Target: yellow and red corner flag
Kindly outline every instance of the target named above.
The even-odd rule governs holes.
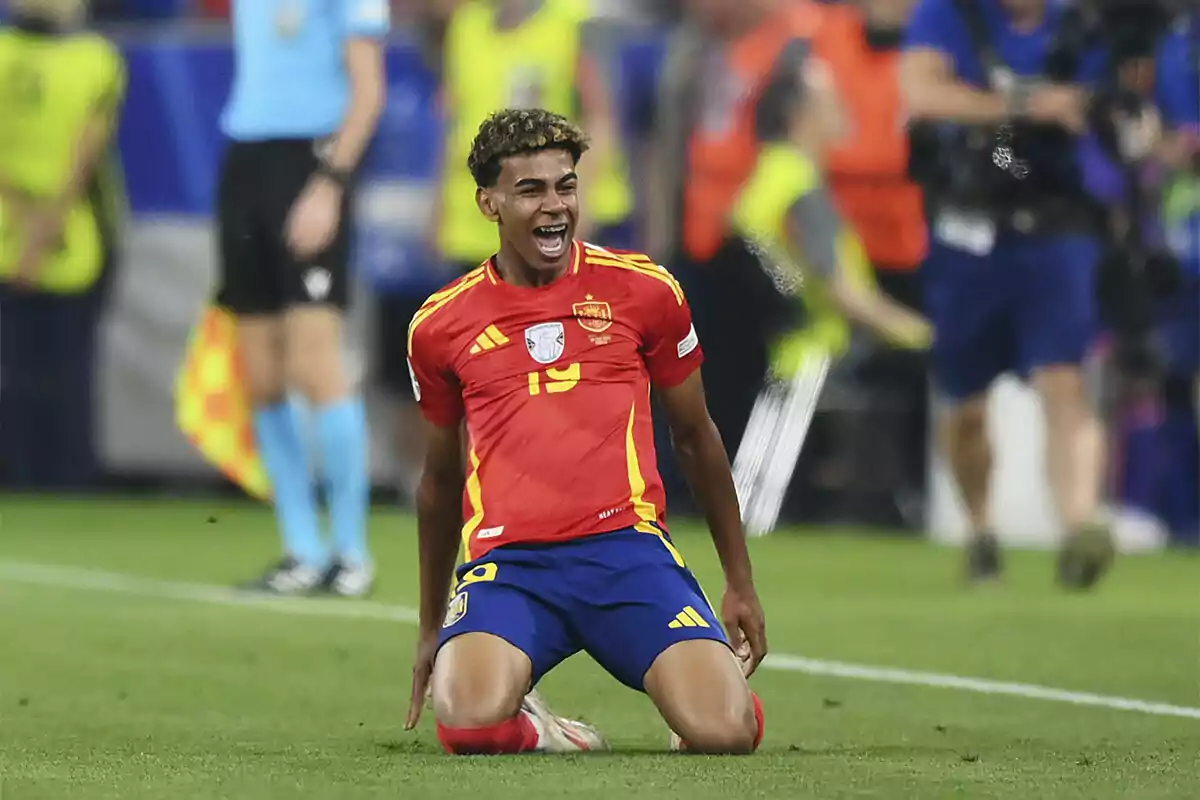
[[[242,379],[241,366],[236,347],[236,322],[230,312],[210,305],[191,332],[184,361],[177,375],[175,391],[176,421],[180,430],[205,458],[249,494],[257,499],[268,500],[271,495],[270,482],[256,445],[250,403]]]

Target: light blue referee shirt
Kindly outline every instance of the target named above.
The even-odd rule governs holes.
[[[350,97],[350,84],[344,60],[345,42],[354,37],[384,38],[390,29],[389,0],[232,0],[236,68],[232,90],[221,120],[222,131],[237,141],[322,137],[335,133],[342,123]]]

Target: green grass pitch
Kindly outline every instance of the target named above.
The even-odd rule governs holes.
[[[556,670],[541,686],[557,712],[593,721],[610,737],[616,752],[576,757],[451,758],[440,753],[428,714],[416,733],[403,732],[417,596],[414,525],[410,517],[380,509],[372,522],[381,581],[374,600],[246,604],[219,588],[255,574],[277,551],[271,518],[263,507],[227,503],[25,500],[0,497],[0,800],[392,798],[638,798],[704,800],[818,798],[1068,800],[1200,798],[1200,624],[1200,561],[1182,553],[1124,558],[1095,594],[1070,596],[1054,588],[1051,553],[1011,553],[1006,585],[970,593],[959,584],[959,553],[914,541],[795,530],[751,542],[772,648],[782,658],[752,679],[767,708],[767,736],[760,754],[745,758],[701,758],[665,754],[667,732],[646,698],[623,689],[581,655]],[[1123,710],[991,692],[992,683],[936,687],[882,681],[878,671],[840,677],[797,671],[800,657],[1042,686],[1166,705]],[[720,572],[702,529],[680,523],[675,538],[714,600],[720,593]]]

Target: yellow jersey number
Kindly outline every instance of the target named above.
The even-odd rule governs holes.
[[[567,392],[574,388],[580,381],[581,373],[581,367],[579,363],[574,363],[562,368],[548,368],[543,371],[535,371],[528,373],[529,394],[535,396],[540,394],[543,390],[550,394]]]

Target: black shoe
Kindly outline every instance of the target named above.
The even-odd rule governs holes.
[[[1115,556],[1115,545],[1111,531],[1108,526],[1100,523],[1089,523],[1080,527],[1068,538],[1059,554],[1058,565],[1058,581],[1064,588],[1080,591],[1094,587],[1110,568]]]
[[[321,580],[321,589],[343,597],[362,598],[369,596],[374,586],[374,570],[369,566],[350,566],[336,560],[324,573]]]
[[[292,557],[286,557],[270,568],[260,578],[238,587],[244,590],[263,592],[282,595],[308,595],[320,586],[323,576],[322,571],[300,563]]]
[[[1002,572],[1002,564],[1001,553],[996,536],[990,533],[984,533],[974,537],[967,545],[967,578],[970,583],[977,584],[999,580]]]

